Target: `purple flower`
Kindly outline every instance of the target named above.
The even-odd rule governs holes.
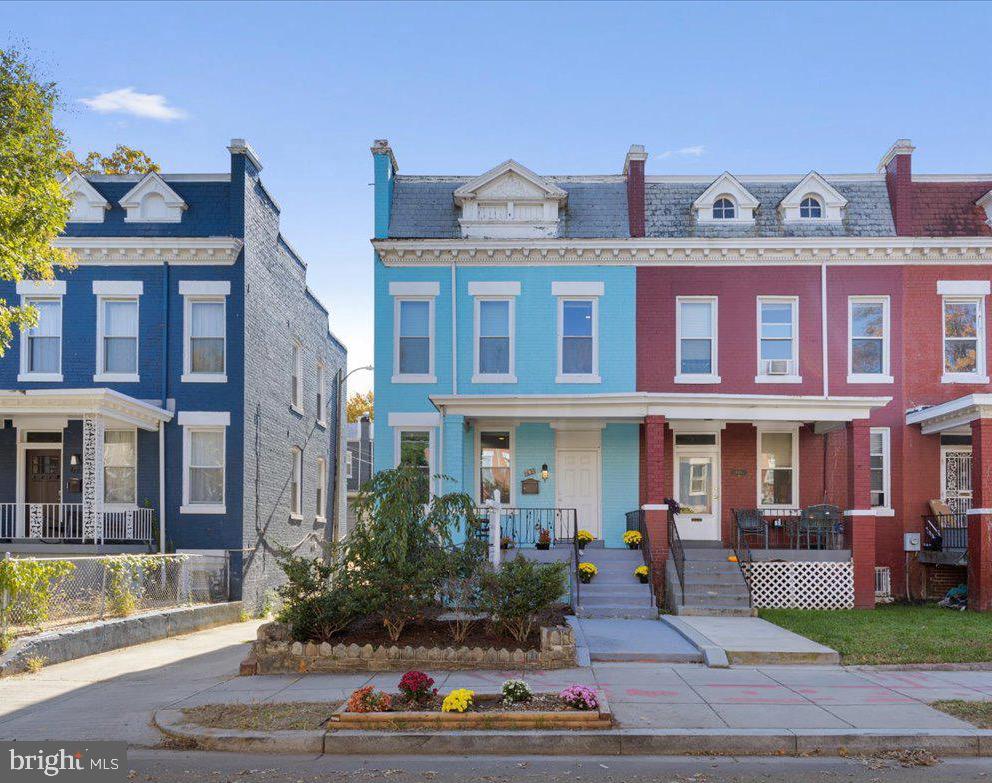
[[[582,685],[571,685],[562,691],[558,696],[563,702],[576,709],[583,710],[596,710],[600,706],[595,692],[591,689]]]

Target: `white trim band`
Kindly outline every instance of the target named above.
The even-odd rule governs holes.
[[[521,291],[521,283],[517,281],[472,281],[468,283],[468,292],[470,296],[519,296]]]
[[[440,414],[427,412],[421,413],[407,413],[391,412],[388,417],[388,425],[391,427],[434,427],[440,425],[441,418]]]
[[[179,426],[230,426],[230,412],[201,412],[185,411],[177,413],[177,422]]]
[[[18,295],[39,296],[64,296],[66,292],[66,282],[61,280],[19,280],[16,285],[16,291]]]
[[[93,281],[92,286],[94,295],[107,296],[141,296],[143,293],[143,281],[120,281],[104,280],[102,281]]]
[[[939,295],[954,296],[976,296],[989,295],[991,286],[988,280],[980,281],[960,280],[948,281],[942,280],[937,282],[937,292]]]
[[[440,291],[440,282],[391,282],[389,285],[389,292],[391,296],[430,296],[435,297],[439,295]]]
[[[552,295],[557,297],[564,296],[593,297],[603,296],[605,291],[605,284],[601,282],[569,281],[552,281]]]
[[[641,506],[641,510],[646,511],[668,511],[668,504],[645,504]]]
[[[231,285],[229,281],[211,281],[189,280],[180,280],[178,288],[180,295],[187,296],[226,296],[230,295]]]

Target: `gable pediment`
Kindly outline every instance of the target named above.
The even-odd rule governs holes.
[[[847,204],[847,199],[819,174],[811,170],[780,203],[778,207],[784,221],[813,221],[817,220],[837,222],[843,220],[843,211]],[[813,202],[819,204],[819,217],[811,217],[801,212],[801,206],[806,199],[813,199]]]
[[[182,213],[187,207],[186,203],[156,172],[151,172],[146,175],[126,194],[120,200],[119,204],[127,210],[125,222],[181,222]]]
[[[738,179],[728,172],[724,172],[711,183],[693,203],[693,211],[698,222],[741,223],[753,222],[755,209],[759,206],[760,202]],[[729,199],[734,206],[733,217],[727,218],[714,213],[714,206],[723,199]]]
[[[561,202],[567,198],[567,193],[563,190],[512,159],[506,161],[463,185],[454,191],[455,204],[463,204],[466,200],[494,198],[546,199]]]
[[[105,212],[111,208],[110,202],[99,193],[88,180],[77,171],[72,171],[63,182],[63,190],[72,202],[68,222],[73,223],[103,223]]]
[[[567,192],[513,160],[508,160],[456,189],[453,194],[456,205],[461,207],[460,225],[465,238],[536,238],[557,236],[560,209],[566,202]]]

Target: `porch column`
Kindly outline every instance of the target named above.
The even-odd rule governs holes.
[[[101,415],[86,415],[83,420],[82,467],[82,541],[91,540],[96,543],[103,543],[103,528],[104,470],[103,461],[104,439],[104,421]]]
[[[645,422],[646,502],[642,507],[649,539],[652,570],[655,592],[660,604],[664,595],[666,566],[669,549],[668,534],[668,516],[667,507],[664,502],[666,496],[664,478],[666,451],[665,427],[666,421],[664,416],[647,416]]]
[[[992,611],[992,419],[975,419],[971,422],[972,440],[972,508],[968,513],[967,539],[968,559],[968,609],[976,611]]]
[[[870,482],[870,429],[868,420],[862,419],[847,422],[847,456],[848,508],[845,512],[846,523],[849,527],[848,539],[851,547],[854,573],[854,604],[856,608],[872,609],[875,605],[875,520],[874,511],[871,507]]]

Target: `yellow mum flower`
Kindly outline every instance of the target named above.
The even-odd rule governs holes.
[[[444,698],[441,708],[443,712],[454,712],[463,713],[467,711],[473,704],[474,691],[463,688],[455,689]]]

